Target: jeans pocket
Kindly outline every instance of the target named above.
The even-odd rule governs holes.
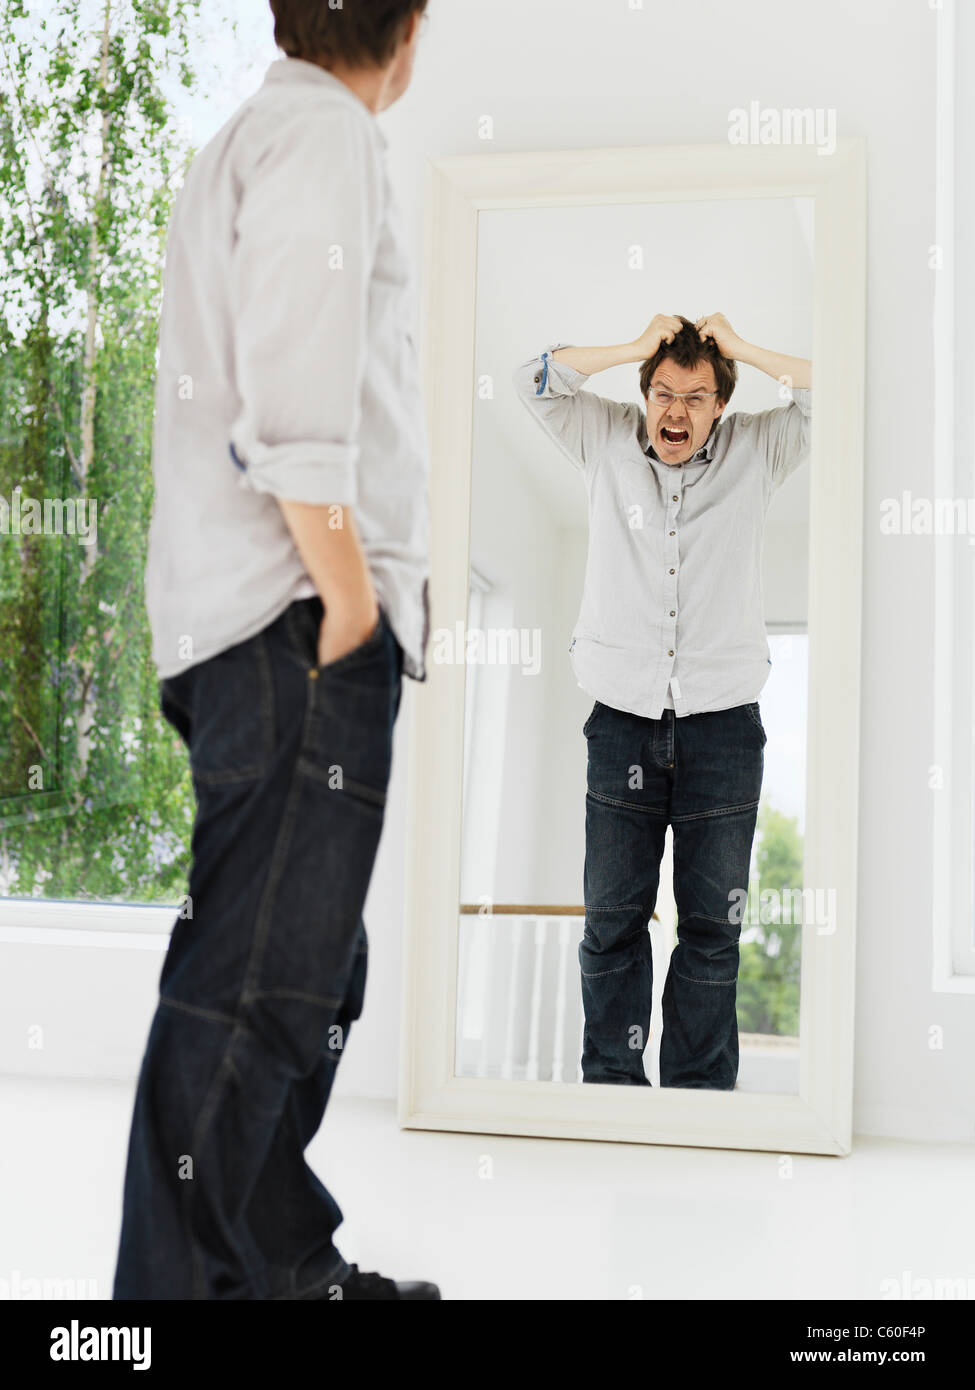
[[[383,646],[387,623],[383,609],[380,604],[377,621],[373,629],[362,642],[341,656],[329,662],[315,666],[319,676],[328,676],[337,670],[366,658]]]
[[[188,738],[192,778],[197,785],[223,785],[257,780],[264,775],[272,759],[275,741],[273,672],[265,634],[261,633],[220,653],[163,685],[163,713],[173,722],[172,713],[181,711]]]
[[[358,646],[331,662],[311,667],[308,672],[311,686],[307,722],[302,748],[302,768],[334,789],[344,788],[353,799],[381,810],[385,802],[391,766],[392,732],[398,709],[402,681],[399,665],[399,648],[381,605],[376,626]]]
[[[158,686],[160,711],[167,722],[177,733],[186,747],[189,748],[192,723],[190,712],[184,706],[175,694],[171,678],[160,681]]]
[[[742,707],[751,721],[761,733],[762,737],[763,747],[767,739],[767,735],[761,719],[759,704],[756,702],[746,704]]]
[[[349,665],[355,665],[360,659],[367,658],[382,648],[385,633],[391,630],[381,603],[376,625],[362,642],[338,658],[323,664],[318,661],[320,629],[326,613],[319,598],[312,597],[295,601],[285,615],[288,649],[293,653],[303,669],[315,675],[324,677]]]
[[[584,737],[588,737],[591,728],[596,715],[601,707],[600,702],[596,701],[591,712],[583,726],[582,732]]]

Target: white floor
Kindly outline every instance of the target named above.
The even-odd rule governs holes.
[[[863,1139],[848,1159],[794,1156],[789,1177],[781,1156],[729,1151],[400,1131],[391,1103],[335,1099],[308,1156],[347,1215],[338,1240],[347,1259],[398,1278],[422,1277],[440,1282],[445,1299],[881,1299],[888,1279],[908,1289],[913,1280],[968,1280],[975,1295],[975,1148]],[[107,1299],[111,1292],[132,1089],[128,1084],[0,1078],[0,1292],[23,1287],[26,1279],[94,1280],[93,1296]]]

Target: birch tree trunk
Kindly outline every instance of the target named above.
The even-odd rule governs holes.
[[[100,147],[91,202],[88,263],[86,290],[86,325],[82,380],[79,468],[83,495],[87,492],[95,451],[95,418],[97,395],[97,332],[99,313],[99,282],[102,252],[99,221],[108,179],[110,113],[103,105],[100,115],[99,130]],[[94,685],[94,657],[87,657],[81,664],[81,703],[78,726],[78,786],[83,786],[91,754],[96,705]],[[100,51],[98,91],[103,97],[108,87],[108,67],[111,26],[111,0],[106,0]],[[87,586],[98,559],[98,541],[84,548],[80,583],[83,603]]]

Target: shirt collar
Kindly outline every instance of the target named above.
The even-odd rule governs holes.
[[[272,62],[265,75],[264,83],[276,85],[283,83],[302,84],[312,86],[317,84],[324,92],[330,92],[336,98],[368,117],[383,150],[388,149],[388,142],[374,114],[358,96],[343,82],[328,70],[308,60],[285,56]]]

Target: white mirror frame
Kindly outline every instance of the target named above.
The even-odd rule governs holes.
[[[432,464],[431,634],[467,621],[472,441],[475,400],[475,299],[478,216],[480,209],[780,197],[815,197],[813,345],[815,403],[810,471],[808,769],[804,866],[806,888],[835,889],[835,931],[827,935],[806,919],[802,927],[799,1093],[794,1096],[457,1077],[454,1073],[465,685],[466,665],[437,664],[428,652],[428,680],[411,699],[408,871],[399,1121],[406,1128],[842,1155],[851,1148],[857,887],[866,235],[864,141],[846,138],[828,155],[811,146],[702,146],[618,148],[443,158],[428,164],[424,262],[423,360]],[[511,343],[512,367],[527,345]]]

